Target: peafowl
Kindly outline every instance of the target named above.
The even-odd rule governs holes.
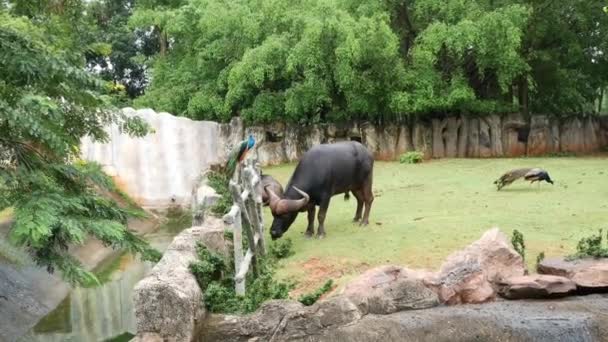
[[[493,183],[497,185],[497,190],[498,190],[514,182],[514,181],[523,177],[526,180],[532,183],[536,181],[545,181],[553,185],[553,182],[546,171],[542,169],[538,168],[522,168],[520,169],[515,169],[508,172],[503,175],[497,180]]]
[[[237,164],[241,162],[245,159],[246,155],[255,145],[255,141],[254,137],[250,134],[247,139],[241,142],[235,146],[231,152],[226,164],[225,168],[226,174],[229,178],[232,177],[236,169]]]

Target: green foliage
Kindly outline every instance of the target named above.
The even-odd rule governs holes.
[[[38,28],[28,17],[14,17],[0,10],[0,109],[0,186],[0,210],[10,207],[14,208],[14,221],[9,234],[10,242],[28,251],[36,263],[51,272],[58,269],[64,279],[74,285],[98,284],[98,279],[67,252],[70,246],[83,244],[89,237],[97,238],[106,245],[142,255],[144,260],[157,261],[160,254],[126,228],[127,218],[143,216],[141,212],[128,208],[122,208],[114,201],[100,194],[116,190],[111,179],[103,174],[100,167],[92,163],[85,163],[78,160],[80,140],[85,136],[97,141],[107,141],[108,136],[104,128],[113,122],[126,132],[136,136],[147,134],[148,126],[138,118],[128,118],[111,110],[107,97],[101,95],[102,82],[83,70],[81,50],[74,47],[76,35],[60,35],[68,17],[76,20],[81,7],[51,8],[47,18],[44,11],[38,13],[36,7],[11,7],[15,11],[22,11],[29,15],[46,17],[43,21],[45,29]]]
[[[211,252],[200,243],[197,247],[198,260],[190,265],[190,270],[195,276],[203,292],[207,309],[212,312],[231,313],[247,313],[255,311],[263,302],[273,299],[287,299],[291,284],[274,280],[275,261],[270,258],[260,258],[257,278],[252,272],[248,272],[245,296],[238,296],[235,292],[233,264],[231,260],[226,260],[221,256]]]
[[[524,237],[522,233],[517,230],[513,230],[512,236],[511,240],[513,248],[521,255],[523,260],[525,261],[525,246]]]
[[[545,258],[545,254],[544,252],[545,251],[541,252],[537,255],[536,262],[537,268],[538,266]]]
[[[208,185],[215,190],[218,195],[220,195],[220,198],[216,204],[212,207],[210,209],[212,213],[218,216],[222,216],[226,214],[230,211],[233,203],[232,197],[230,193],[229,186],[229,179],[224,173],[220,172],[209,172],[207,175]]]
[[[333,285],[333,281],[331,279],[327,281],[326,281],[323,286],[322,286],[313,292],[311,293],[300,296],[298,300],[299,301],[306,306],[308,306],[312,305],[324,294],[330,291]]]
[[[400,163],[405,164],[416,164],[422,162],[424,157],[423,153],[418,151],[410,151],[401,155],[399,159]]]
[[[269,244],[269,252],[272,257],[276,259],[283,259],[293,255],[294,254],[293,247],[293,241],[289,238],[282,239],[273,241]]]
[[[267,123],[276,120],[300,123],[323,121],[366,120],[380,122],[398,120],[412,114],[423,115],[441,112],[475,113],[507,112],[516,110],[515,105],[538,112],[559,114],[595,110],[593,104],[608,81],[607,55],[602,52],[608,42],[604,33],[608,18],[594,2],[580,0],[555,4],[550,0],[455,1],[419,0],[414,2],[319,0],[287,2],[272,0],[185,0],[181,1],[144,1],[130,20],[132,27],[151,27],[168,35],[172,43],[164,57],[155,60],[152,85],[136,104],[195,118],[225,121],[238,114],[248,122]]]
[[[567,257],[567,259],[572,260],[589,257],[596,258],[604,258],[608,257],[608,246],[604,247],[603,244],[603,234],[600,228],[598,235],[594,235],[587,237],[581,239],[578,243],[576,247],[576,253]]]

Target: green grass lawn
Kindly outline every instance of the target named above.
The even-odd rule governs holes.
[[[359,271],[381,264],[398,264],[414,268],[437,269],[446,256],[478,239],[483,232],[497,226],[510,237],[514,229],[521,231],[525,238],[528,266],[534,266],[537,255],[543,250],[548,257],[572,253],[579,239],[608,226],[608,158],[592,158],[457,159],[431,161],[423,164],[409,165],[390,162],[376,162],[373,187],[376,197],[372,207],[369,226],[362,228],[352,223],[356,205],[355,197],[346,203],[341,195],[332,198],[326,221],[326,239],[305,239],[306,215],[301,213],[284,237],[293,240],[295,254],[283,262],[278,275],[299,281],[304,288],[319,286],[328,276],[342,283]],[[492,182],[503,173],[515,167],[545,167],[556,184],[541,183],[540,188],[523,181],[518,181],[498,192]],[[291,164],[263,169],[265,173],[273,175],[285,186],[295,165]],[[265,224],[268,231],[272,219],[270,211],[265,209]]]

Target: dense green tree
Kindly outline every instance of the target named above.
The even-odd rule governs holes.
[[[28,250],[38,264],[52,271],[58,269],[66,280],[74,284],[85,284],[96,282],[96,278],[84,269],[68,252],[68,246],[83,243],[87,237],[92,236],[113,247],[141,254],[145,260],[158,260],[159,254],[126,227],[127,219],[139,213],[135,210],[122,208],[114,201],[103,195],[104,192],[116,190],[108,177],[103,175],[98,166],[78,161],[78,150],[81,137],[86,136],[102,141],[109,138],[103,128],[114,122],[126,132],[140,136],[147,133],[147,125],[136,118],[128,118],[108,109],[108,98],[99,94],[104,84],[85,71],[83,57],[62,47],[72,45],[70,38],[36,26],[26,17],[14,17],[0,10],[0,133],[0,211],[11,206],[14,211],[14,222],[10,231],[10,241]]]
[[[397,1],[335,0],[301,0],[289,2],[270,0],[192,0],[172,1],[148,0],[141,3],[142,12],[129,21],[135,27],[159,26],[168,34],[171,47],[155,64],[151,86],[137,104],[196,118],[224,120],[239,114],[249,121],[266,122],[276,119],[294,121],[361,119],[377,121],[395,120],[411,114],[514,111],[519,104],[521,112],[578,113],[590,110],[608,79],[605,56],[607,18],[602,11],[603,1],[473,0],[444,1],[438,0]]]

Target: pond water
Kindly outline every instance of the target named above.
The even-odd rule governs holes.
[[[79,342],[118,341],[128,341],[136,331],[132,297],[132,291],[137,282],[143,278],[151,269],[153,265],[128,254],[115,254],[96,267],[94,271],[103,284],[99,287],[87,288],[72,288],[67,297],[52,311],[37,323],[37,325],[18,341],[24,342]],[[157,233],[147,234],[146,237],[156,249],[164,251],[176,233],[175,230],[159,229]]]

